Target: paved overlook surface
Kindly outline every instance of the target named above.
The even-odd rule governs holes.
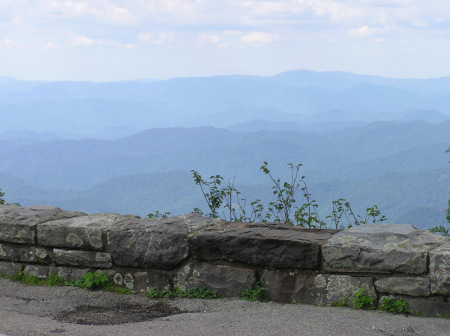
[[[49,287],[29,286],[0,278],[0,335],[20,336],[27,335],[162,335],[176,336],[181,335],[291,335],[314,336],[340,335],[353,336],[450,336],[450,319],[428,318],[390,314],[377,311],[366,311],[347,308],[322,307],[309,305],[250,302],[239,300],[200,300],[194,299],[156,300],[140,295],[123,295],[100,291],[88,291],[72,287]]]

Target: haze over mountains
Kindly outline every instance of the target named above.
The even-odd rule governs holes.
[[[226,127],[255,120],[296,123],[304,126],[321,123],[338,123],[335,128],[357,123],[364,123],[381,120],[425,120],[441,121],[450,119],[450,77],[435,79],[394,79],[337,72],[292,71],[269,77],[239,76],[229,76],[194,78],[176,78],[162,81],[150,80],[99,83],[81,82],[38,82],[20,81],[9,78],[0,78],[0,116],[2,120],[0,132],[29,129],[38,132],[50,132],[63,137],[118,137],[151,128],[208,126]]]
[[[227,178],[237,177],[236,184],[252,199],[269,199],[271,195],[269,180],[258,169],[267,160],[275,175],[287,177],[286,163],[302,163],[313,196],[325,211],[333,199],[345,197],[359,210],[376,203],[392,223],[408,222],[424,228],[445,223],[445,212],[450,184],[449,156],[444,153],[450,142],[450,77],[435,79],[395,79],[336,72],[293,71],[270,77],[232,76],[99,83],[77,82],[30,82],[0,77],[0,188],[5,191],[7,202],[18,202],[24,205],[39,204],[57,205],[69,210],[92,212],[106,211],[144,215],[155,210],[170,211],[173,215],[191,211],[193,207],[205,207],[201,194],[193,182],[190,170],[195,169],[204,175],[219,174]]]

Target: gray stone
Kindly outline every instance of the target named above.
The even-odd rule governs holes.
[[[194,235],[199,231],[203,230],[207,228],[219,226],[227,221],[220,219],[213,219],[201,216],[195,213],[190,213],[176,217],[175,218],[181,219],[187,226],[190,237]]]
[[[409,304],[409,309],[412,314],[430,317],[449,316],[450,314],[450,302],[445,302],[444,298],[440,297],[415,297],[400,295],[390,295],[388,296],[382,296],[379,301],[378,308],[380,309],[383,303],[383,298],[391,298],[395,300],[403,299],[405,301]]]
[[[364,288],[364,295],[372,298],[375,306],[376,304],[377,295],[373,283],[373,279],[369,277],[354,277],[346,275],[340,275],[318,274],[315,279],[316,297],[315,304],[323,305],[336,304],[342,304],[352,306],[352,300],[354,299],[354,295],[362,288]]]
[[[155,288],[159,291],[171,288],[172,278],[172,273],[161,270],[152,270],[142,271],[134,269],[119,269],[106,270],[106,272],[111,280],[116,286],[142,293],[148,293],[151,288]]]
[[[320,245],[330,238],[337,230],[324,230],[306,229],[278,223],[224,223],[224,224],[203,230],[194,235],[190,239],[190,248],[192,256],[198,260],[214,262],[240,262],[259,266],[279,268],[295,268],[311,270],[318,270],[320,266]]]
[[[410,225],[403,225],[372,224],[356,226],[348,230],[339,232],[330,239],[322,248],[325,270],[333,271],[387,273],[395,272],[411,274],[424,274],[427,270],[428,252],[450,240],[450,237],[445,237],[417,229]]]
[[[16,262],[23,262],[36,263],[47,264],[51,262],[52,250],[41,247],[33,246],[29,247],[15,244],[10,244],[4,243],[0,245],[0,260],[6,260]]]
[[[188,231],[186,223],[178,217],[174,217],[162,220],[157,220],[130,218],[114,226],[107,229],[107,238],[108,246],[107,250],[111,252],[113,261],[117,266],[126,267],[172,269],[181,263],[188,255],[189,248],[187,239]]]
[[[25,244],[36,244],[36,226],[39,224],[54,220],[75,217],[85,215],[84,213],[78,212],[68,212],[56,207],[44,206],[23,207],[15,205],[0,205],[0,241]]]
[[[255,271],[250,269],[236,267],[225,265],[213,265],[205,263],[188,263],[180,268],[175,274],[174,285],[183,290],[195,287],[206,287],[207,289],[216,291],[219,296],[224,297],[233,297],[240,296],[246,289],[251,288],[255,281]]]
[[[18,274],[21,270],[23,266],[19,263],[5,262],[1,262],[0,260],[0,274],[3,274],[12,277]]]
[[[288,303],[294,303],[315,304],[318,296],[325,294],[322,288],[317,288],[315,284],[315,279],[317,274],[309,272],[304,272],[297,270],[288,271],[276,270],[265,270],[261,272],[261,277],[264,281],[267,295],[270,301]]]
[[[68,250],[56,249],[56,247],[53,251],[53,259],[56,265],[60,265],[77,266],[87,268],[87,267],[110,268],[112,267],[112,261],[110,253],[88,251]]]
[[[430,282],[429,278],[415,277],[388,277],[375,281],[375,287],[378,292],[394,294],[401,294],[413,296],[428,296],[430,293]]]
[[[24,274],[26,275],[35,276],[41,279],[44,279],[48,277],[49,273],[49,266],[33,265],[27,265],[24,270]]]
[[[120,222],[130,218],[139,218],[136,216],[123,216],[115,214],[96,214],[92,215],[52,221],[41,224],[37,226],[37,238],[40,245],[46,246],[68,248],[72,249],[103,250],[106,239],[106,229]]]
[[[60,267],[50,266],[49,271],[49,275],[54,274],[58,275],[58,277],[62,278],[67,281],[76,281],[82,278],[85,274],[89,272],[93,272],[93,270],[89,269],[84,269],[69,267]]]
[[[431,291],[434,294],[442,294],[450,297],[450,242],[437,248],[430,252],[430,269]]]

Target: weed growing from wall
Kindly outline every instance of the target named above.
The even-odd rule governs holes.
[[[247,301],[258,301],[265,302],[269,301],[266,294],[266,290],[264,287],[265,282],[263,278],[261,278],[253,287],[246,290],[241,294],[241,298]]]
[[[310,193],[304,176],[298,175],[303,164],[288,164],[290,175],[289,179],[285,181],[273,176],[265,160],[259,169],[272,181],[272,192],[275,199],[264,206],[260,199],[250,202],[234,186],[235,180],[229,181],[227,185],[223,186],[224,178],[219,175],[212,175],[209,180],[204,180],[199,172],[192,170],[194,181],[200,188],[209,210],[205,215],[211,218],[218,218],[220,211],[224,218],[230,221],[241,222],[266,222],[270,221],[300,226],[310,228],[344,228],[342,221],[347,220],[347,227],[369,223],[374,223],[386,221],[376,205],[367,208],[364,216],[355,215],[349,202],[343,198],[332,201],[332,213],[323,220],[320,216],[318,211],[319,205]],[[300,191],[303,197],[303,203],[297,207],[297,196]],[[194,208],[194,212],[204,215],[203,211],[198,208]]]
[[[359,291],[355,293],[353,298],[352,303],[356,309],[374,310],[375,308],[373,301],[373,298],[368,296],[364,295],[364,289],[362,286]]]
[[[380,309],[386,311],[396,314],[406,314],[410,312],[409,306],[408,302],[402,299],[400,299],[396,300],[390,297],[384,297],[380,306]]]

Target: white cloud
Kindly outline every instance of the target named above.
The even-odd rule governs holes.
[[[74,36],[72,39],[72,45],[77,46],[92,46],[94,43],[95,45],[95,40],[89,38],[85,36]]]
[[[349,34],[350,36],[363,37],[370,37],[379,36],[383,34],[385,34],[385,29],[380,28],[376,27],[372,27],[368,25],[365,25],[358,28],[353,29],[349,30]]]
[[[89,17],[93,18],[97,21],[109,24],[128,25],[136,23],[136,17],[127,8],[118,6],[106,0],[76,1],[47,0],[42,2],[40,5],[40,13],[53,17],[80,18],[84,17],[88,18]]]
[[[241,41],[246,44],[258,45],[267,44],[277,41],[279,38],[278,34],[266,33],[257,31],[253,31],[241,37]]]
[[[22,44],[12,40],[8,38],[5,38],[3,41],[4,46],[5,48],[9,48],[24,49],[28,47]]]
[[[146,44],[157,45],[162,45],[170,43],[175,39],[175,33],[173,32],[161,31],[159,32],[152,32],[140,33],[138,37],[139,39],[140,40]]]
[[[43,45],[42,44],[42,49],[47,50],[57,50],[61,48],[53,42],[49,42],[47,43]]]
[[[215,34],[201,34],[197,36],[197,40],[200,45],[204,45],[211,44],[216,46],[219,48],[224,48],[228,46],[228,43],[225,42],[223,37],[219,35]]]

